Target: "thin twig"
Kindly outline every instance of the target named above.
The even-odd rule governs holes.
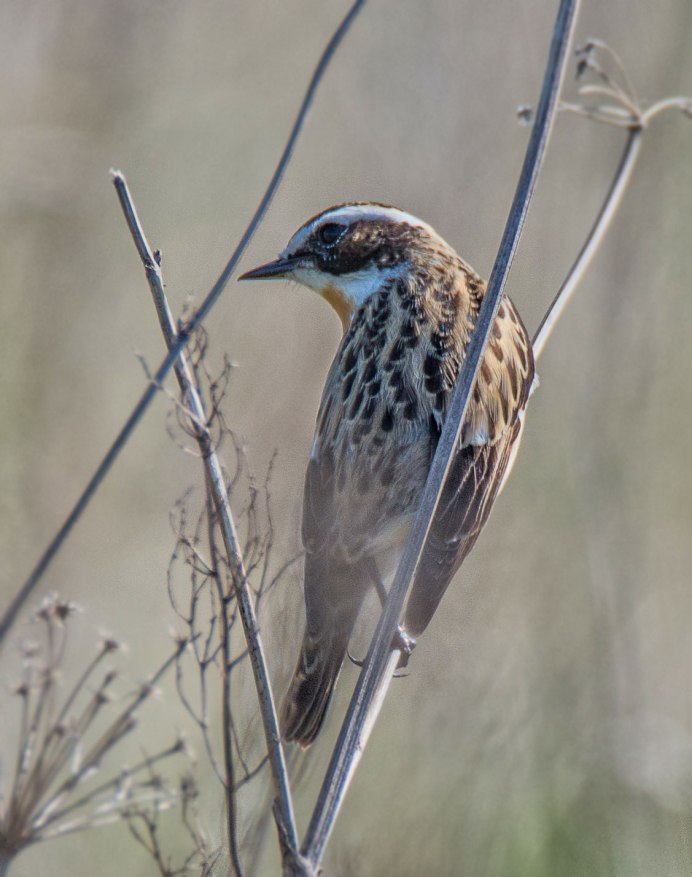
[[[146,759],[147,780],[141,777],[143,764],[93,785],[92,780],[105,765],[106,757],[112,755],[122,739],[136,727],[139,708],[152,694],[154,687],[185,646],[185,640],[178,641],[175,654],[169,657],[149,679],[126,698],[124,705],[97,736],[93,737],[94,723],[111,700],[110,689],[118,673],[108,669],[97,685],[93,684],[94,673],[104,657],[117,650],[119,644],[111,637],[104,638],[95,658],[90,659],[62,701],[58,703],[58,681],[63,667],[67,637],[67,617],[74,612],[74,606],[53,596],[44,601],[36,616],[44,628],[45,640],[41,646],[25,645],[23,649],[25,670],[22,681],[16,692],[21,698],[20,737],[16,769],[9,796],[0,797],[0,858],[6,854],[12,857],[28,846],[64,834],[91,828],[121,819],[124,806],[167,805],[174,796],[163,785],[160,777],[151,776],[152,766],[185,750],[181,738],[165,750]]]
[[[613,107],[587,114],[592,117],[618,127],[626,121],[629,133],[612,181],[596,218],[576,259],[539,325],[532,342],[535,361],[539,359],[551,334],[610,228],[629,184],[641,149],[643,133],[652,121],[659,115],[670,110],[677,110],[692,118],[692,98],[677,96],[657,101],[644,112],[632,102],[633,113],[625,118],[613,114]],[[618,68],[629,85],[629,80],[618,56],[600,41],[592,40],[593,44],[608,51],[615,60]],[[569,104],[566,109],[573,112],[579,112],[580,108]]]
[[[542,320],[532,342],[535,361],[540,358],[546,343],[603,240],[619,207],[632,175],[641,146],[642,128],[636,127],[631,129],[611,185],[595,221],[573,265]]]
[[[265,735],[275,793],[275,804],[280,838],[288,846],[281,849],[289,859],[297,854],[298,842],[288,777],[278,725],[278,720],[251,589],[248,580],[233,515],[230,507],[222,468],[213,446],[213,439],[207,428],[200,428],[199,423],[206,423],[205,409],[192,377],[185,355],[181,352],[175,366],[175,372],[184,398],[195,414],[194,429],[204,463],[208,482],[230,567],[253,672]],[[144,235],[123,175],[114,171],[113,180],[128,226],[142,261],[155,304],[166,345],[172,350],[176,342],[176,327],[166,298],[161,270]]]
[[[156,395],[161,384],[191,336],[200,325],[222,293],[245,250],[256,232],[277,190],[291,157],[318,88],[335,53],[366,0],[356,0],[326,46],[313,73],[287,142],[267,188],[252,218],[225,268],[193,317],[177,335],[173,345],[91,478],[76,503],[26,579],[15,595],[0,621],[0,643],[1,645],[20,611],[32,593],[108,474]]]
[[[90,790],[80,798],[59,810],[49,807],[44,807],[36,816],[37,827],[41,829],[61,820],[68,815],[85,806],[107,792],[116,789],[123,781],[123,776],[132,777],[149,768],[154,764],[182,751],[180,741],[176,741],[173,745],[153,756],[149,756],[132,767],[123,770],[123,773],[110,779]]]
[[[580,0],[561,0],[558,12],[536,117],[517,189],[474,332],[455,389],[418,511],[348,710],[301,850],[302,855],[316,873],[340,806],[392,677],[399,654],[392,644],[402,610],[422,554],[447,474],[459,442],[460,433],[482,355],[489,336],[524,222],[554,119],[558,96],[566,67],[567,52]]]
[[[221,642],[222,712],[222,736],[225,774],[224,781],[226,804],[226,825],[232,866],[237,877],[242,877],[243,871],[240,859],[237,831],[236,787],[234,772],[231,705],[231,651],[230,628],[226,616],[228,599],[225,593],[218,562],[218,552],[214,537],[215,517],[215,508],[213,496],[213,489],[208,474],[206,480],[207,484],[206,511],[210,557],[212,576],[217,589],[221,621],[219,628]]]

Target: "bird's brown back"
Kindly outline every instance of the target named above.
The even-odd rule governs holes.
[[[453,251],[438,251],[402,276],[385,281],[380,289],[356,312],[336,354],[324,389],[306,482],[303,533],[306,551],[325,553],[336,561],[352,563],[364,556],[375,556],[402,543],[419,501],[456,378],[465,353],[485,289],[484,283]],[[490,448],[504,439],[511,445],[511,434],[526,404],[534,375],[531,346],[524,327],[510,299],[503,299],[481,367],[462,434],[462,446]]]

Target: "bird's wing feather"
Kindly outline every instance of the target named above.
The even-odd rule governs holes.
[[[463,446],[458,450],[453,461],[418,569],[406,610],[405,625],[408,634],[415,638],[425,630],[453,576],[473,547],[487,520],[501,485],[521,425],[518,420],[513,427],[508,428],[500,439],[492,444]]]
[[[409,634],[416,638],[429,623],[450,581],[472,548],[487,520],[495,500],[502,487],[522,431],[523,417],[534,379],[534,364],[529,338],[511,300],[503,298],[477,377],[462,435],[462,443],[455,455],[431,528],[425,551],[418,568],[407,607],[405,624]]]

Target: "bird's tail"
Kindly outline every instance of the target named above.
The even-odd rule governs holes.
[[[348,637],[333,627],[315,637],[306,632],[294,674],[283,704],[281,719],[281,731],[285,741],[295,741],[303,748],[310,746],[320,731],[347,649]]]

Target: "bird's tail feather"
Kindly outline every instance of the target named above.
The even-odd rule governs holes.
[[[327,632],[321,631],[319,637],[313,637],[306,633],[293,677],[283,704],[281,719],[281,731],[285,741],[294,741],[304,748],[310,746],[319,732],[324,720],[347,649],[348,638],[333,628]]]

